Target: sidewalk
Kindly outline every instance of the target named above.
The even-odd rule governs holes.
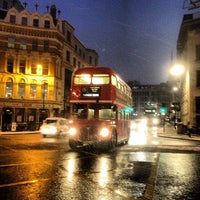
[[[177,134],[177,129],[174,129],[174,126],[168,124],[164,126],[166,127],[165,128],[161,127],[158,130],[158,136],[161,137],[171,138],[178,139],[189,140],[200,141],[200,135],[193,134],[192,133],[190,138],[188,135],[184,134]]]
[[[41,132],[37,131],[11,131],[1,132],[0,130],[0,136],[3,135],[15,135],[28,134],[38,134]]]

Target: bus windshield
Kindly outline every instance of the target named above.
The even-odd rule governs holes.
[[[96,119],[105,120],[116,119],[116,106],[112,104],[90,104],[88,105],[84,104],[80,104],[78,103],[73,105],[73,115],[75,118],[82,119]]]
[[[110,78],[109,74],[93,74],[92,76],[89,74],[78,74],[76,75],[75,75],[74,79],[74,83],[76,84],[80,84],[78,85],[83,84],[109,84],[110,80]]]

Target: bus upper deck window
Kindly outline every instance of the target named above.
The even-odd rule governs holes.
[[[79,74],[81,75],[76,75],[74,79],[74,83],[77,84],[91,84],[91,75],[89,74]]]
[[[117,86],[117,81],[116,77],[112,75],[112,85]]]
[[[109,74],[93,74],[92,80],[92,84],[109,84]]]

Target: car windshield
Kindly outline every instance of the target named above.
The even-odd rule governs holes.
[[[49,119],[45,120],[45,123],[48,124],[52,124],[57,122],[57,120],[55,119]]]

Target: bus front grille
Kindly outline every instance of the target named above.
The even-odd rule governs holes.
[[[91,126],[87,127],[82,127],[80,130],[80,139],[83,141],[96,141],[97,139],[98,132],[98,128],[95,126]]]

